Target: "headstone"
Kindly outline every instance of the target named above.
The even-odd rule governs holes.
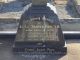
[[[56,52],[54,51],[59,52],[59,51],[62,52],[66,52],[66,48],[63,46],[65,46],[65,42],[63,36],[60,24],[58,17],[54,12],[54,11],[50,9],[51,8],[46,5],[42,5],[44,4],[33,6],[33,3],[32,6],[29,7],[24,13],[25,14],[22,14],[19,25],[16,37],[14,46],[13,47],[13,51],[18,52],[27,52],[31,53],[29,52],[34,52],[36,51],[37,53],[42,52]],[[44,1],[46,0],[38,0],[39,2],[37,3],[41,3],[43,1],[45,3]],[[35,0],[36,2],[38,1],[36,0]]]

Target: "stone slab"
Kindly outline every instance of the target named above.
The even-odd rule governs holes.
[[[67,51],[67,55],[27,55],[23,53],[15,54],[12,52],[12,46],[14,39],[15,38],[5,38],[1,39],[0,37],[0,54],[1,52],[0,56],[0,60],[80,60],[80,40],[69,40],[65,41],[68,43],[66,45],[68,49]]]

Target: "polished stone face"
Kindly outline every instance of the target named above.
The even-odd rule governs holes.
[[[59,25],[53,24],[48,21],[47,22],[47,18],[46,20],[40,19],[36,18],[38,19],[34,18],[30,20],[25,20],[27,21],[23,22],[22,26],[21,24],[19,28],[21,29],[18,30],[19,32],[17,36],[18,39],[16,40],[21,41],[59,41],[58,35],[58,31]]]
[[[48,46],[49,45],[50,46],[51,44],[52,48],[54,46],[55,48],[55,44],[57,46],[64,46],[65,43],[64,40],[62,32],[59,21],[57,14],[54,13],[53,8],[52,10],[50,9],[51,7],[50,8],[51,4],[50,6],[44,5],[32,5],[28,6],[29,8],[22,14],[19,25],[18,29],[17,33],[18,32],[16,36],[16,41],[15,46],[20,45],[21,46],[25,46],[23,45],[29,46],[30,45],[31,47],[31,45],[36,46],[36,43],[41,43],[39,42],[43,43],[41,45],[42,47],[44,43],[45,44]],[[29,45],[27,45],[28,43]]]
[[[24,37],[25,35],[24,40],[27,40],[32,41],[30,40],[36,41],[37,40],[42,41],[51,40],[58,41],[58,35],[57,30],[58,32],[57,26],[53,24],[53,25],[48,22],[49,21],[43,21],[42,19],[42,21],[38,19],[30,21],[28,21],[26,23],[24,29],[25,29],[24,32],[25,30],[24,34],[25,33]]]

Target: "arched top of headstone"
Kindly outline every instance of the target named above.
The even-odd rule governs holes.
[[[35,5],[46,5],[47,4],[47,0],[32,0],[32,4]]]

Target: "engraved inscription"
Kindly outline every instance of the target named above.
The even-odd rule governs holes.
[[[31,20],[27,21],[27,24],[26,22],[24,29],[25,27],[25,39],[23,40],[27,40],[26,39],[30,41],[33,41],[31,40],[36,41],[36,40],[39,41],[45,41],[49,40],[53,41],[51,40],[55,41],[59,41],[58,37],[58,33],[57,33],[59,26],[52,24],[50,24],[50,23],[46,21],[40,20],[36,19],[38,20]]]

